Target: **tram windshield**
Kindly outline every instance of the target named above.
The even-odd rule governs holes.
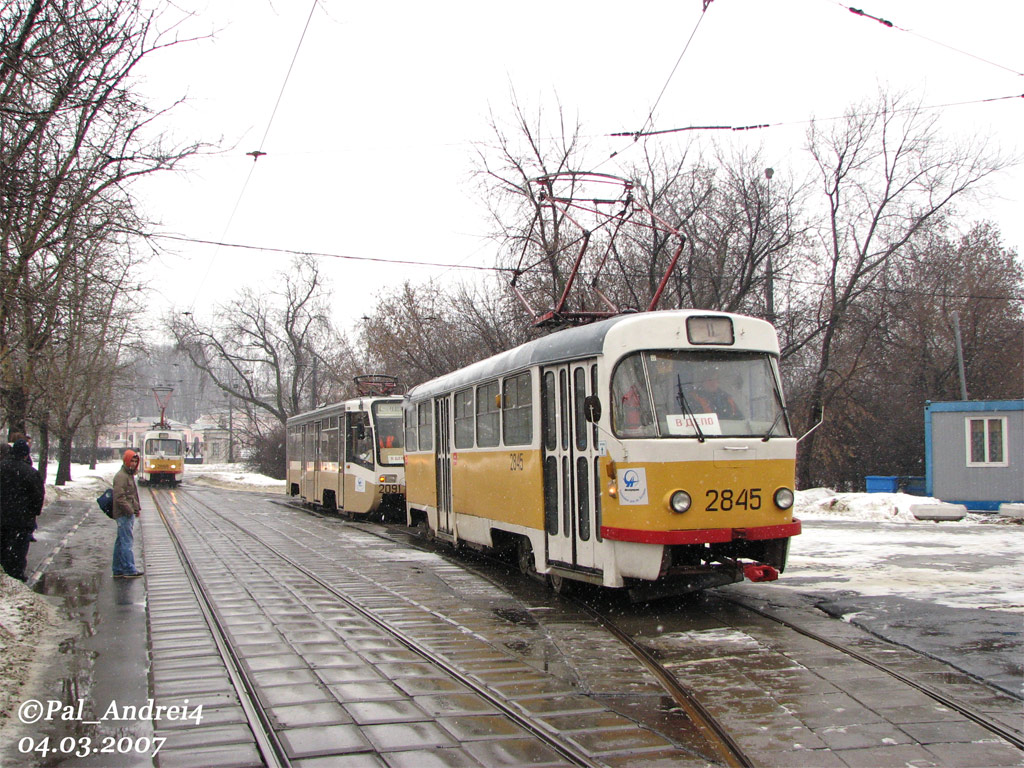
[[[181,454],[182,450],[182,444],[180,440],[170,439],[161,439],[154,438],[146,440],[144,453],[151,455],[161,454],[167,456],[176,456]]]
[[[395,402],[378,402],[373,404],[372,408],[377,440],[379,465],[403,465],[403,419],[402,404],[399,400]]]
[[[613,427],[616,435],[627,438],[730,437],[778,437],[791,435],[773,359],[768,353],[697,350],[659,350],[634,353],[619,362],[612,377],[611,388]]]

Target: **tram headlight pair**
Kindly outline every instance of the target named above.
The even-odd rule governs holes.
[[[690,508],[692,504],[691,496],[684,490],[677,490],[670,496],[669,504],[672,511],[681,514],[687,512]]]
[[[774,498],[774,502],[779,509],[786,510],[792,507],[795,500],[795,496],[793,491],[785,486],[775,491]]]

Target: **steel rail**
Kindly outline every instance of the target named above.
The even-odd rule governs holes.
[[[953,710],[1019,749],[1024,750],[1024,736],[1005,727],[996,721],[980,713],[932,688],[888,667],[853,649],[845,647],[818,634],[752,606],[735,597],[718,594],[720,598],[766,618],[847,655],[885,673],[931,698],[938,703]],[[623,639],[642,663],[649,666],[652,672],[670,692],[673,685],[678,686],[682,694],[695,704],[695,710],[701,718],[707,717],[711,731],[720,732],[726,740],[735,743],[720,727],[715,720],[687,689],[645,649],[636,643],[610,621],[585,604],[570,597],[565,597],[590,615],[618,638]],[[507,568],[507,563],[486,556],[479,552],[475,555]],[[303,509],[293,504],[284,504],[292,508]],[[743,753],[737,744],[736,750],[739,755]],[[673,692],[673,697],[682,704]],[[479,574],[486,578],[487,574]]]
[[[267,768],[290,768],[291,761],[271,724],[269,717],[257,697],[255,687],[241,664],[241,660],[233,646],[215,607],[198,577],[198,572],[171,523],[168,519],[154,489],[150,488],[151,498],[168,532],[172,543],[183,565],[184,571],[219,652],[224,662],[230,680],[238,696],[240,704],[261,756]]]
[[[753,768],[756,764],[743,752],[742,748],[690,690],[686,687],[649,652],[608,619],[584,603],[571,597],[562,596],[596,621],[618,640],[624,644],[658,681],[679,705],[708,744],[715,748],[724,763],[733,768]],[[509,564],[480,552],[474,552],[475,556],[507,569]],[[493,584],[495,580],[489,575],[460,560],[460,564]],[[320,516],[316,511],[291,503],[281,505]],[[360,524],[359,530],[384,538],[379,532]]]
[[[597,622],[618,640],[649,670],[683,710],[706,741],[714,747],[725,764],[734,768],[753,768],[757,765],[743,750],[739,744],[699,700],[696,695],[685,686],[646,649],[613,622],[586,604],[570,596],[566,599]]]
[[[919,682],[858,651],[831,640],[815,632],[755,607],[736,597],[719,594],[719,598],[788,628],[795,632],[840,652],[860,662],[870,666],[917,690],[937,702],[955,711],[1011,744],[1019,749],[1024,750],[1024,737],[993,720],[927,685]]]
[[[345,603],[364,618],[388,634],[411,651],[471,689],[508,718],[551,748],[570,763],[588,768],[598,768],[604,764],[595,761],[572,745],[559,738],[558,732],[520,712],[506,700],[496,694],[454,665],[446,661],[414,638],[393,626],[356,602],[308,568],[219,512],[204,501],[185,491],[197,503],[225,522],[251,538],[278,558]],[[392,592],[397,599],[405,599]]]

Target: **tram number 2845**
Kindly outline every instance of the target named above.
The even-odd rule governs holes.
[[[734,509],[757,510],[761,508],[762,500],[760,487],[736,491],[732,489],[713,489],[706,491],[705,495],[708,500],[707,511],[729,511]]]

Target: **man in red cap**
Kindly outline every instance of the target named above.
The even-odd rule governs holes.
[[[139,516],[141,509],[135,478],[140,462],[139,454],[129,448],[123,453],[123,465],[113,478],[113,516],[117,523],[118,530],[113,552],[112,570],[114,578],[135,578],[144,574],[135,565],[133,550],[133,533],[134,519]]]

